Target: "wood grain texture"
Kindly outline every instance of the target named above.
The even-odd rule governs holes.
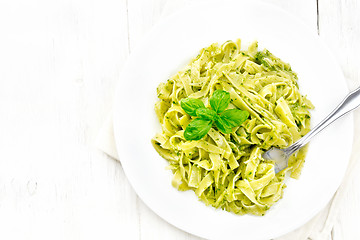
[[[185,239],[194,240],[199,238],[175,228],[158,217],[138,198],[127,180],[120,163],[108,157],[93,146],[97,133],[111,108],[116,84],[121,84],[120,73],[129,53],[138,46],[152,26],[158,22],[169,4],[178,6],[191,1],[183,0],[47,0],[0,1],[0,27],[2,34],[0,42],[0,193],[0,239]],[[317,16],[317,2],[313,0],[268,0],[272,3],[299,17],[316,33],[319,22],[319,32],[336,56],[346,76],[353,80],[348,82],[351,89],[359,85],[359,42],[360,34],[359,3],[355,0],[319,0],[319,20]],[[359,220],[360,181],[358,175],[352,181],[333,233],[333,240],[360,239],[359,230],[356,225]],[[354,121],[360,122],[359,110]],[[358,135],[355,141],[357,147],[360,142]]]
[[[0,153],[0,222],[2,227],[0,239],[118,239],[129,234],[137,240],[140,235],[138,230],[139,216],[137,209],[136,195],[127,181],[120,164],[94,148],[91,143],[111,107],[114,86],[119,79],[119,72],[128,55],[127,14],[126,1],[70,1],[0,1],[0,25],[3,35],[0,41],[0,97],[1,131],[0,142],[2,147]]]
[[[360,43],[360,3],[356,0],[319,0],[319,33],[321,37],[328,45],[330,49],[334,54],[338,61],[348,82],[349,89],[352,90],[360,85],[360,71],[359,67]],[[360,239],[360,231],[358,224],[360,221],[360,208],[359,204],[360,198],[360,175],[355,173],[348,183],[347,191],[344,197],[342,206],[339,210],[337,221],[333,229],[332,234],[333,240],[352,239]],[[355,135],[353,148],[357,149],[360,146],[359,131],[360,110],[356,110],[355,114]],[[357,162],[352,167],[358,174],[360,171],[360,154],[353,154],[352,157]]]

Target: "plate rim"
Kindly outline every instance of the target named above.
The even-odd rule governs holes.
[[[127,165],[126,161],[122,161],[123,157],[121,151],[121,145],[119,148],[119,144],[121,141],[121,137],[119,133],[119,128],[117,124],[120,122],[120,111],[116,111],[115,109],[119,109],[119,104],[120,80],[119,80],[115,92],[114,103],[113,107],[114,107],[113,121],[115,145],[118,152],[119,159],[124,170],[124,172],[131,186],[139,197],[155,214],[168,223],[184,231],[200,237],[210,237],[194,231],[192,231],[168,219],[153,208],[152,204],[148,202],[144,196],[134,187],[132,179],[126,172]],[[124,73],[124,69],[128,68],[132,58],[137,55],[148,36],[153,34],[165,22],[170,19],[175,18],[188,9],[201,4],[202,2],[206,2],[207,4],[220,3],[217,1],[210,0],[212,1],[199,1],[195,3],[191,3],[185,6],[173,13],[165,17],[162,17],[160,21],[151,28],[139,42],[136,47],[129,56],[121,71],[120,78],[121,79]],[[316,38],[324,48],[325,51],[331,56],[332,60],[337,66],[341,73],[342,81],[346,83],[345,79],[338,62],[322,38],[309,29],[309,28],[302,20],[286,11],[272,4],[256,0],[251,2],[244,0],[239,1],[227,0],[221,3],[242,2],[252,5],[257,4],[265,5],[275,9],[298,23],[312,35],[312,37]],[[307,217],[307,219],[300,225],[293,226],[280,234],[276,234],[273,236],[268,236],[272,238],[281,236],[290,232],[302,226],[310,220],[324,208],[327,206],[324,204],[322,209],[317,210]],[[351,118],[351,144],[350,148],[351,150],[346,158],[346,165],[348,166],[354,142],[353,140],[354,136],[353,129],[354,131],[353,113],[349,113],[346,117]],[[336,189],[339,187],[344,178],[347,167],[341,175],[341,180]],[[332,198],[331,198],[326,202],[328,203]],[[333,196],[337,190],[331,195]]]

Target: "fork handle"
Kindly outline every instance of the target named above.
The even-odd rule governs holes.
[[[311,139],[313,137],[323,130],[326,127],[339,118],[343,116],[349,112],[360,106],[360,87],[353,91],[348,94],[342,101],[331,113],[304,136],[284,150],[288,156],[289,156],[308,143]]]

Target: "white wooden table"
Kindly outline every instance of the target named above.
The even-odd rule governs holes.
[[[111,109],[115,85],[120,81],[119,74],[128,56],[149,29],[159,21],[169,0],[1,0],[0,5],[0,193],[0,239],[195,239],[199,239],[170,225],[158,217],[138,198],[126,179],[121,164],[95,148],[93,144],[102,123]],[[349,90],[360,85],[360,2],[356,0],[269,0],[274,4],[283,8],[302,19],[310,28],[321,36],[337,58],[349,83]],[[360,239],[360,173],[353,179],[332,234],[332,240]],[[359,133],[360,111],[355,112],[356,129]],[[354,148],[360,147],[360,137],[356,134]],[[357,150],[352,156],[359,159],[360,155]]]

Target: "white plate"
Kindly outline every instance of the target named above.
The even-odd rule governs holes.
[[[317,123],[327,115],[348,92],[341,70],[330,53],[323,45],[317,36],[312,34],[301,22],[281,10],[266,4],[246,1],[234,2],[210,2],[188,6],[177,13],[165,19],[153,29],[144,42],[136,51],[132,53],[122,75],[116,97],[114,112],[114,123],[117,148],[123,168],[132,186],[143,201],[156,213],[165,220],[177,227],[195,235],[211,239],[268,239],[284,234],[297,228],[309,220],[327,204],[337,189],[343,177],[351,151],[353,126],[352,116],[348,115],[332,125],[311,142],[304,169],[299,180],[289,180],[282,199],[263,217],[247,216],[240,216],[206,206],[198,200],[192,191],[180,192],[171,186],[172,173],[165,169],[167,162],[159,156],[150,143],[151,138],[161,129],[154,112],[154,104],[156,100],[156,88],[159,83],[165,81],[184,66],[191,58],[196,56],[200,49],[214,42],[222,43],[227,40],[241,38],[244,44],[258,39],[260,48],[266,48],[285,61],[290,63],[294,71],[298,72],[300,91],[308,96],[317,109],[312,112],[312,123]]]

